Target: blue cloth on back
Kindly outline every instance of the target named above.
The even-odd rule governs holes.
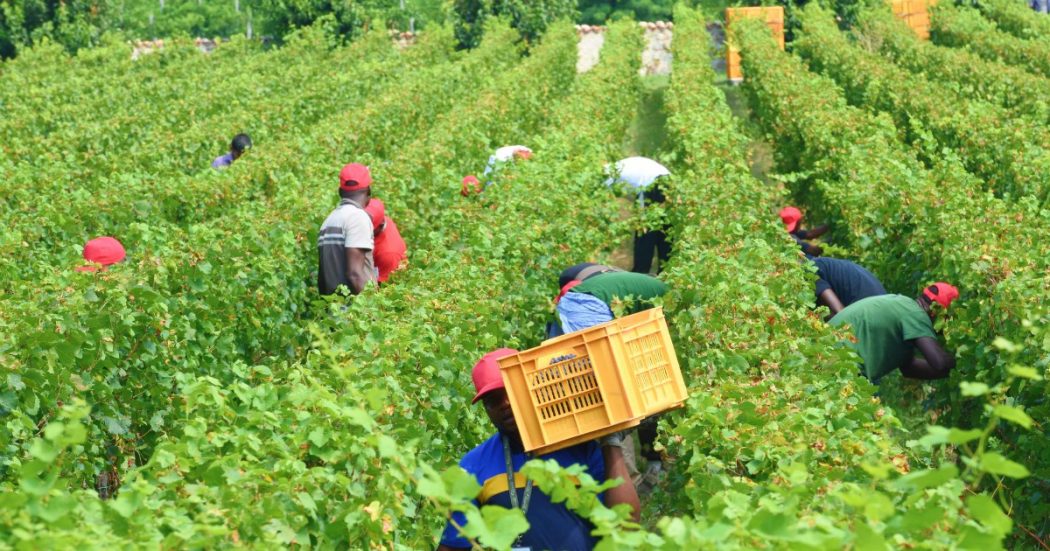
[[[613,314],[608,305],[600,299],[588,294],[574,292],[570,290],[558,303],[557,310],[563,331],[569,333],[595,326],[613,320]]]

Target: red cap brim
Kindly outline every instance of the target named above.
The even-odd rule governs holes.
[[[796,230],[798,226],[799,222],[798,220],[786,223],[786,227],[788,232],[790,233],[796,231]]]
[[[473,404],[480,400],[484,395],[494,390],[505,388],[505,387],[501,377],[499,381],[494,381],[483,387],[479,390],[473,399],[471,403]]]

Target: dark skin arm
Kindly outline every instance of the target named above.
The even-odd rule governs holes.
[[[832,289],[827,289],[818,296],[817,301],[819,305],[827,306],[831,313],[832,317],[845,308],[845,307],[841,302],[839,298]]]
[[[368,274],[366,269],[365,254],[369,251],[355,248],[345,248],[347,264],[347,270],[350,287],[351,292],[355,295],[360,294],[364,289],[370,279],[370,274]]]
[[[443,544],[440,544],[437,549],[437,551],[469,551],[469,548],[456,548],[447,546]]]
[[[640,514],[641,506],[639,497],[624,460],[622,447],[617,446],[601,446],[606,469],[606,479],[622,478],[623,482],[617,487],[605,491],[605,501],[608,507],[625,503],[632,507],[631,518],[636,523],[640,521]]]
[[[922,354],[922,358],[915,357],[900,368],[903,375],[910,378],[928,380],[947,378],[955,365],[955,357],[944,350],[936,339],[928,337],[921,337],[914,340],[914,344]]]
[[[804,236],[800,236],[806,239],[811,239],[819,237],[823,235],[828,231],[829,227],[827,224],[824,224],[804,231]]]

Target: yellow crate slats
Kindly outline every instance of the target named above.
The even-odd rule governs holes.
[[[726,34],[728,38],[733,21],[744,19],[759,19],[765,21],[782,50],[785,49],[784,22],[784,8],[780,6],[765,6],[763,7],[744,7],[726,8],[725,17]],[[733,45],[730,40],[726,42],[726,72],[727,78],[733,81],[739,81],[743,79],[740,53],[738,48]]]

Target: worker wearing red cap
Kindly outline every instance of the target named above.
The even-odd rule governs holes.
[[[105,271],[109,266],[125,260],[126,256],[126,252],[122,244],[116,238],[105,236],[89,240],[85,245],[83,249],[83,257],[88,263],[82,266],[77,267],[75,271],[88,272]]]
[[[341,200],[338,206],[325,220],[321,226],[318,238],[319,267],[318,272],[318,289],[321,295],[334,294],[342,286],[355,295],[362,292],[369,283],[378,280],[373,257],[374,241],[373,228],[370,216],[364,209],[370,201],[372,178],[368,167],[357,163],[351,163],[344,166],[339,175],[339,193]]]
[[[801,222],[803,218],[803,214],[798,208],[791,206],[786,206],[778,213],[788,232],[795,240],[806,255],[812,257],[820,256],[823,252],[821,247],[807,242],[807,240],[814,239],[826,233],[828,229],[828,225],[823,225],[806,230],[801,227]]]
[[[398,227],[390,217],[385,214],[385,204],[377,198],[372,198],[364,210],[370,215],[374,234],[374,241],[373,258],[378,274],[378,283],[385,283],[392,272],[402,267],[407,261],[407,247],[400,234]]]
[[[492,505],[508,508],[521,508],[530,526],[513,547],[537,551],[553,549],[571,551],[589,551],[597,544],[597,538],[591,534],[593,525],[567,508],[564,502],[554,503],[549,496],[519,473],[523,465],[533,457],[525,453],[498,364],[498,359],[516,354],[517,350],[502,348],[484,355],[473,369],[472,376],[476,393],[472,403],[482,401],[489,419],[497,430],[495,434],[466,454],[458,465],[474,477],[482,489],[474,501],[477,506]],[[622,441],[619,433],[602,438],[599,442],[590,441],[536,457],[543,460],[555,460],[563,467],[578,465],[586,466],[588,474],[598,482],[618,478],[623,481],[619,486],[607,490],[600,496],[607,507],[628,503],[632,509],[635,522],[639,519],[640,501],[623,460]],[[440,540],[439,551],[470,549],[472,545],[455,526],[466,526],[466,517],[461,513],[454,513]]]
[[[933,325],[935,315],[934,304],[946,309],[959,295],[958,290],[950,284],[939,282],[925,288],[918,298],[913,299],[902,295],[890,294],[865,298],[848,306],[830,320],[831,326],[850,326],[856,341],[849,343],[861,357],[865,376],[875,384],[882,378],[898,368],[905,377],[919,379],[946,379],[955,365],[954,356],[946,352],[939,343]],[[916,348],[922,357],[915,356]]]
[[[492,183],[491,175],[500,170],[506,165],[518,160],[529,160],[533,155],[532,149],[522,145],[511,145],[498,148],[489,158],[483,174],[486,179],[483,185],[475,175],[467,175],[462,179],[460,192],[464,197],[474,194],[480,194],[486,187]]]

